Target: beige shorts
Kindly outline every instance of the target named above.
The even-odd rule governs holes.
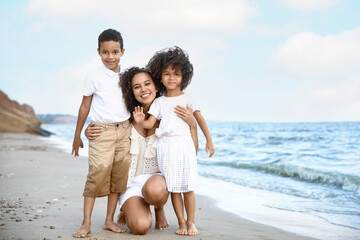
[[[84,191],[83,196],[88,197],[100,197],[108,195],[110,192],[121,193],[125,191],[126,187],[129,169],[130,168],[131,156],[129,152],[130,146],[130,140],[131,126],[129,120],[123,122],[107,124],[103,123],[95,123],[96,126],[100,126],[104,128],[104,130],[101,135],[94,140],[89,140],[89,169]]]

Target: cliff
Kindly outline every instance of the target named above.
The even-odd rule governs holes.
[[[10,99],[5,93],[0,90],[0,132],[17,133],[28,133],[40,135],[44,136],[48,136],[52,134],[40,128],[41,122],[36,116],[34,110],[31,106],[25,104],[21,105],[16,101]]]
[[[37,114],[37,116],[43,123],[58,124],[76,124],[77,122],[77,116],[68,115],[64,114]]]

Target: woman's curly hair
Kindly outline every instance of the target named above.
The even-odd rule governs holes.
[[[154,81],[158,89],[160,95],[163,95],[166,91],[166,87],[162,84],[161,79],[162,71],[167,67],[171,65],[176,69],[180,69],[182,73],[182,81],[180,87],[181,91],[185,89],[190,83],[193,75],[193,67],[190,62],[188,54],[183,50],[179,47],[175,46],[174,47],[161,50],[155,53],[155,55],[151,58],[146,67],[151,73]]]
[[[139,73],[147,73],[152,79],[152,76],[149,70],[145,68],[133,67],[126,69],[120,76],[119,86],[121,87],[123,95],[123,99],[124,99],[127,110],[131,113],[133,112],[136,106],[141,106],[141,103],[137,101],[133,93],[132,84],[132,80],[135,75]],[[157,93],[156,98],[160,95]]]

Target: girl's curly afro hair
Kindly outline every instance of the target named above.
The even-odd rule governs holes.
[[[160,95],[163,95],[166,91],[165,86],[161,83],[161,79],[162,71],[167,67],[171,65],[176,69],[180,69],[182,73],[182,80],[180,88],[181,91],[185,89],[190,83],[193,75],[193,67],[190,62],[188,54],[183,50],[179,47],[175,46],[174,47],[161,50],[155,53],[155,55],[151,58],[146,67],[151,72],[154,81],[158,89]]]
[[[147,73],[152,79],[152,76],[149,70],[145,68],[133,67],[126,69],[120,76],[119,86],[121,87],[123,95],[123,99],[124,99],[127,110],[131,113],[133,112],[136,106],[141,106],[141,103],[137,101],[133,93],[132,84],[132,80],[135,75],[139,73]],[[158,92],[156,96],[157,98],[158,96]]]

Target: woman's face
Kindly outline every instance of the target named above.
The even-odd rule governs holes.
[[[142,72],[140,73],[135,74],[132,80],[132,87],[133,93],[137,101],[141,103],[144,107],[149,107],[153,101],[156,97],[157,90],[155,85],[154,82],[149,74]]]

